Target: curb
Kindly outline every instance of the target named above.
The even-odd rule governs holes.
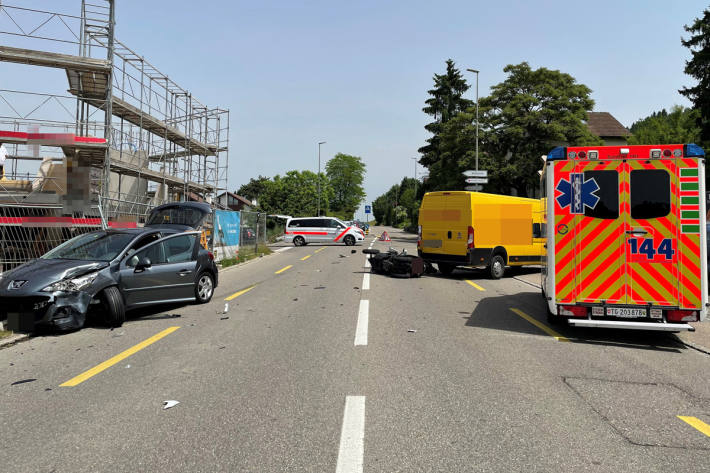
[[[26,340],[30,338],[30,334],[15,334],[11,336],[0,340],[0,349],[9,347],[16,344]]]

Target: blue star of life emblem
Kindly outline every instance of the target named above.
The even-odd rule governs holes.
[[[600,188],[594,178],[584,180],[584,173],[570,173],[570,180],[562,179],[557,185],[556,190],[562,193],[556,199],[559,205],[563,208],[570,206],[570,214],[583,214],[586,208],[594,209],[601,198],[596,193]]]

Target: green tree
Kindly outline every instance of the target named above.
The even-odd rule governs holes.
[[[455,116],[473,105],[472,101],[464,98],[463,94],[470,88],[452,59],[447,59],[446,64],[446,72],[442,74],[435,74],[433,78],[435,87],[427,92],[431,96],[425,102],[425,106],[422,110],[427,114],[433,117],[434,121],[426,125],[425,129],[432,134],[425,145],[418,150],[422,156],[418,162],[428,168],[439,162],[441,158],[440,147],[440,133],[444,124],[452,120]]]
[[[360,157],[353,156],[341,153],[338,153],[326,163],[326,173],[332,192],[330,200],[330,209],[347,220],[351,220],[355,212],[365,198],[365,193],[363,185],[366,167]]]
[[[692,35],[687,39],[681,38],[681,43],[691,51],[691,59],[686,62],[684,72],[699,82],[693,87],[683,87],[679,92],[690,100],[699,113],[696,119],[702,141],[706,143],[710,142],[710,9],[704,9],[702,17],[696,18],[690,26],[684,25],[685,30]]]
[[[249,182],[241,186],[235,193],[239,195],[253,201],[254,200],[260,201],[260,197],[267,187],[269,182],[270,182],[270,178],[266,177],[260,175],[257,179],[251,178]]]
[[[317,209],[317,201],[318,177],[316,173],[309,171],[293,171],[287,172],[282,178],[279,174],[270,181],[266,181],[265,188],[261,195],[260,207],[268,213],[290,215],[295,217],[316,215]],[[332,199],[333,191],[326,177],[321,174],[321,211],[328,212],[328,202]]]
[[[675,105],[669,113],[664,109],[659,112],[655,112],[649,116],[635,122],[629,129],[633,134],[629,139],[629,144],[664,144],[687,143],[697,143],[700,139],[700,129],[697,123],[699,114],[698,110]]]
[[[514,187],[518,195],[525,196],[540,185],[538,172],[541,168],[541,156],[547,154],[551,148],[559,144],[576,145],[601,144],[601,140],[590,133],[584,123],[588,119],[587,111],[593,108],[594,103],[590,96],[591,91],[587,86],[578,83],[571,75],[547,68],[531,69],[527,62],[506,66],[504,70],[508,75],[506,80],[492,87],[491,95],[480,100],[482,143],[486,156],[486,165],[493,180],[505,186],[494,190],[505,193],[505,187]]]

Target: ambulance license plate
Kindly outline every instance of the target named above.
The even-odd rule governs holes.
[[[647,317],[646,308],[639,308],[607,307],[606,310],[606,315],[611,316],[623,318],[632,318]]]

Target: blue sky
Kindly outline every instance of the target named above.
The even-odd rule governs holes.
[[[361,156],[368,167],[365,185],[369,202],[414,170],[412,159],[428,137],[423,127],[430,119],[421,110],[434,74],[443,72],[445,59],[452,57],[459,67],[480,69],[479,95],[487,95],[489,87],[504,80],[503,66],[523,61],[568,73],[591,88],[596,111],[609,111],[626,126],[658,109],[689,104],[676,90],[693,82],[682,71],[689,52],[679,44],[684,28],[708,6],[706,2],[690,0],[680,2],[652,1],[442,1],[274,2],[153,0],[147,1],[117,1],[116,36],[197,97],[203,104],[231,109],[229,188],[235,189],[257,175],[273,176],[294,169],[316,169],[318,140],[327,142],[322,148],[323,163],[338,152]],[[79,13],[80,0],[63,0],[62,12]],[[36,0],[25,3],[56,10],[57,2]],[[66,79],[58,74],[59,92],[66,88]],[[11,82],[0,74],[0,88]],[[23,84],[39,87],[39,83],[22,79]],[[14,0],[3,3],[18,5],[24,2]],[[37,91],[47,91],[45,82]]]

